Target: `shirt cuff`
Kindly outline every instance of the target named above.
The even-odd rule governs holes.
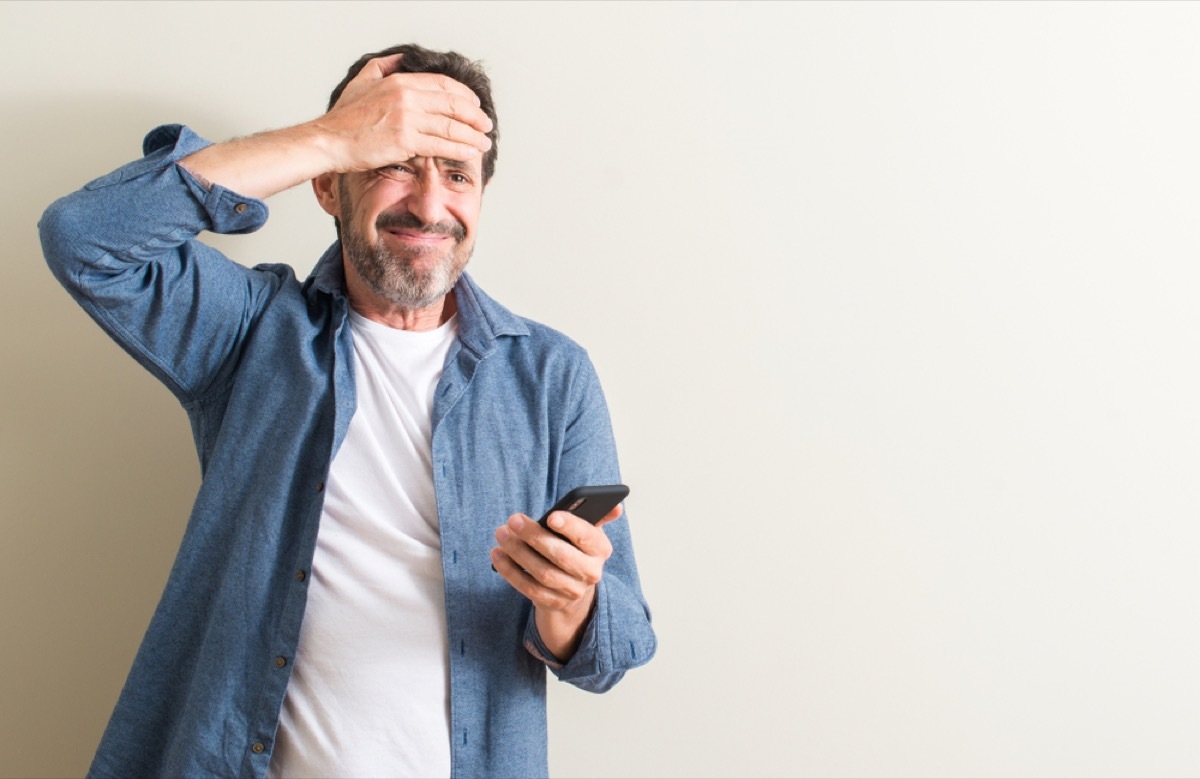
[[[596,602],[575,651],[566,663],[559,661],[543,642],[536,626],[536,609],[530,609],[523,642],[525,649],[532,655],[547,666],[561,678],[589,675],[596,672],[597,647],[599,630],[598,624],[605,592],[603,579],[596,587]]]
[[[241,195],[217,184],[207,186],[178,163],[183,158],[212,144],[182,124],[165,124],[155,128],[146,135],[142,145],[144,156],[88,183],[84,189],[96,190],[115,185],[149,173],[163,171],[173,166],[193,199],[201,206],[207,217],[207,229],[219,234],[241,234],[256,231],[267,221],[269,210],[264,201]]]

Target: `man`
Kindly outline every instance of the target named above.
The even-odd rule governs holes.
[[[572,487],[620,482],[608,415],[596,376],[583,350],[551,329],[515,316],[485,295],[466,273],[486,184],[495,169],[497,129],[489,81],[479,66],[460,56],[405,45],[361,58],[334,92],[327,113],[309,123],[213,145],[178,125],[156,128],[144,141],[144,156],[50,206],[39,225],[47,262],[70,293],[106,331],[175,393],[190,416],[203,477],[177,560],[91,768],[92,776],[529,776],[546,774],[545,668],[583,689],[602,692],[654,654],[656,642],[637,577],[627,523],[618,507],[595,526],[563,511],[552,515],[550,532],[529,519]],[[340,236],[302,284],[288,266],[241,267],[194,239],[199,232],[248,233],[266,221],[265,198],[308,180]]]

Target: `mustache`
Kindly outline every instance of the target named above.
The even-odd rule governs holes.
[[[427,224],[409,212],[398,213],[394,212],[385,212],[380,214],[376,221],[376,230],[397,229],[406,229],[427,234],[438,234],[452,237],[459,242],[464,240],[466,236],[466,228],[462,223],[456,220],[452,221],[443,221]]]

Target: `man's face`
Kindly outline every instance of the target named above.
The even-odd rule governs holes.
[[[343,249],[351,271],[360,276],[368,293],[395,307],[410,310],[432,306],[452,289],[472,254],[483,190],[479,160],[465,162],[428,158],[413,158],[406,162],[365,173],[345,174],[337,176],[335,208],[325,208],[339,217]]]

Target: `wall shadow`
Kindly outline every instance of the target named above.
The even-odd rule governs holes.
[[[171,394],[103,334],[58,285],[43,261],[35,224],[47,205],[96,176],[139,156],[142,136],[156,124],[174,121],[220,126],[220,120],[172,105],[141,103],[121,97],[91,96],[71,101],[10,100],[0,118],[0,152],[7,181],[0,192],[8,283],[0,287],[0,352],[4,357],[0,402],[6,413],[0,432],[0,490],[4,507],[0,522],[0,619],[8,639],[3,642],[4,690],[0,697],[0,774],[27,778],[84,774],[169,572],[200,477],[186,416]]]

